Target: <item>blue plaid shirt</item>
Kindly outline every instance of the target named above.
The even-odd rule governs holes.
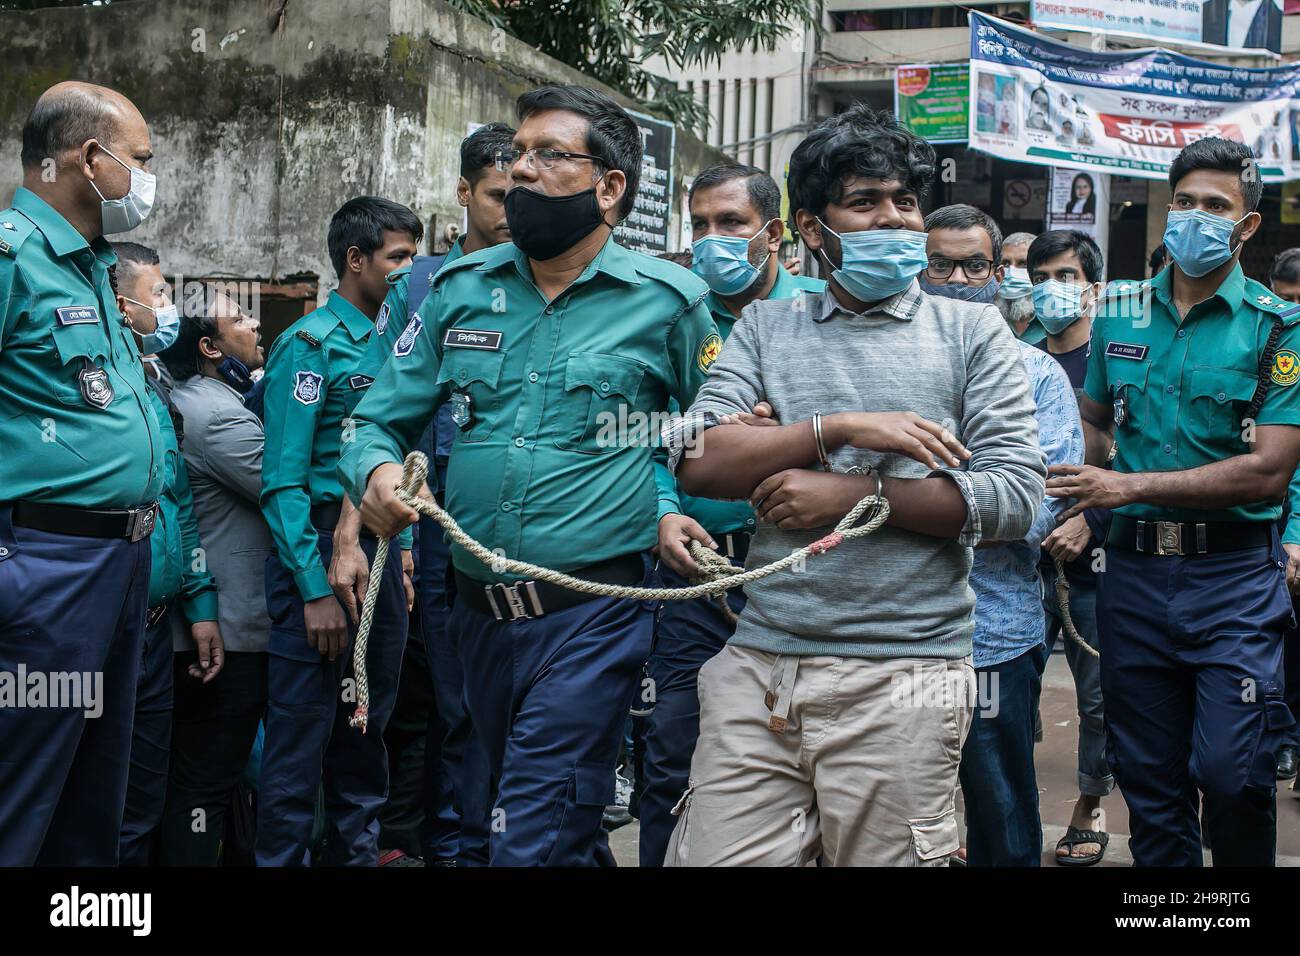
[[[969,583],[976,594],[973,664],[978,668],[987,668],[1014,659],[1041,643],[1045,637],[1045,619],[1038,566],[1040,545],[1056,525],[1058,517],[1069,505],[1071,500],[1045,497],[1025,539],[976,550]],[[1084,438],[1075,394],[1065,370],[1048,354],[1021,341],[1021,354],[1037,407],[1038,442],[1049,465],[1084,462]]]

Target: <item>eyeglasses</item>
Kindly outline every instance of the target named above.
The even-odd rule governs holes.
[[[522,157],[526,158],[529,165],[542,170],[552,170],[560,160],[585,160],[604,165],[604,161],[592,155],[547,148],[535,148],[523,151],[511,148],[504,148],[495,151],[495,164],[498,171],[507,172]]]
[[[931,257],[928,261],[926,273],[930,278],[939,279],[946,279],[951,276],[956,267],[960,266],[964,274],[968,279],[977,280],[988,278],[992,273],[994,264],[991,259],[980,257],[957,260],[945,257]]]

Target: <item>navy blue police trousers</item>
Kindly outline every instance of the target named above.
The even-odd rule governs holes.
[[[133,715],[144,630],[151,562],[148,538],[135,542],[49,533],[12,526],[10,507],[0,507],[0,866],[115,866],[130,760]]]
[[[123,866],[150,866],[155,833],[161,822],[166,801],[171,749],[174,694],[172,615],[181,613],[179,609],[167,608],[146,631],[141,659],[133,727],[127,794],[120,836],[119,864]]]
[[[259,866],[349,865],[368,866],[378,865],[379,811],[387,797],[388,765],[383,733],[393,709],[407,633],[408,614],[398,548],[393,544],[385,566],[368,642],[367,671],[370,696],[367,733],[348,725],[357,705],[351,655],[355,631],[349,620],[350,642],[332,663],[307,644],[302,601],[293,579],[275,554],[267,558],[266,594],[271,626],[267,672],[268,698],[259,790],[255,857]],[[324,860],[311,860],[310,850],[315,804],[322,789],[326,822]],[[332,556],[332,531],[319,532],[321,558],[327,566]],[[368,561],[373,561],[376,539],[363,535],[360,543]]]
[[[614,801],[615,770],[624,728],[652,642],[654,603],[598,598],[535,618],[501,622],[456,600],[447,624],[464,667],[467,706],[499,786],[491,819],[490,864],[494,866],[563,866],[614,865],[601,824],[604,807]],[[646,554],[643,584],[653,580],[652,563]]]
[[[1205,833],[1216,865],[1272,865],[1276,859],[1275,752],[1295,722],[1283,698],[1283,633],[1293,614],[1284,579],[1282,552],[1275,533],[1273,546],[1196,556],[1157,556],[1107,547],[1105,573],[1101,574],[1098,608],[1108,761],[1130,812],[1131,852],[1138,866],[1201,866],[1203,857],[1197,794],[1199,790]]]

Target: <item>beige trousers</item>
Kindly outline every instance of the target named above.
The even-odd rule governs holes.
[[[679,818],[668,849],[666,866],[744,865],[800,866],[820,858],[824,865],[943,866],[960,845],[954,805],[959,759],[975,703],[975,674],[970,661],[926,658],[883,660],[822,656],[800,657],[778,655],[728,645],[699,671],[700,733],[692,761],[688,790],[674,810]]]

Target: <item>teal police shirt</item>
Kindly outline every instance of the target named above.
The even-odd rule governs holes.
[[[355,501],[361,499],[371,472],[382,463],[402,461],[440,405],[450,401],[458,428],[449,465],[445,506],[471,536],[507,556],[568,571],[656,544],[656,493],[650,458],[659,422],[671,399],[688,406],[722,345],[705,301],[708,286],[681,266],[622,248],[611,238],[576,280],[549,303],[533,283],[529,259],[511,243],[480,250],[441,268],[427,297],[395,341],[393,353],[355,413],[356,433],[338,469]],[[455,544],[452,559],[459,571],[481,581],[500,579]]]
[[[1147,281],[1119,281],[1109,284],[1094,323],[1085,392],[1092,400],[1119,409],[1115,431],[1117,451],[1113,467],[1122,473],[1186,470],[1247,453],[1248,424],[1242,422],[1259,380],[1259,364],[1276,317],[1295,306],[1276,297],[1267,287],[1247,278],[1236,264],[1214,295],[1193,307],[1181,322],[1172,301],[1172,266]],[[1255,424],[1300,426],[1300,309],[1296,314],[1282,317],[1283,326],[1269,375],[1269,390]],[[1219,509],[1177,509],[1142,503],[1116,509],[1117,513],[1135,518],[1201,522],[1277,520],[1281,503],[1263,501]]]
[[[207,570],[200,540],[186,464],[182,456],[171,414],[166,401],[157,388],[148,387],[149,402],[158,422],[163,447],[164,477],[158,512],[150,539],[152,561],[148,604],[152,608],[180,597],[185,620],[191,623],[217,620],[218,599],[215,580]]]
[[[322,306],[296,322],[277,338],[265,365],[265,449],[262,473],[261,506],[282,563],[294,578],[303,601],[311,601],[332,594],[319,550],[318,535],[310,515],[312,505],[341,502],[344,494],[336,473],[346,421],[374,379],[359,368],[375,327],[369,318],[336,291]]]
[[[693,497],[681,492],[662,455],[656,455],[655,478],[658,495],[658,519],[672,513],[683,514],[693,519],[713,536],[736,532],[753,533],[756,525],[755,513],[746,501],[728,501]],[[826,287],[825,280],[793,275],[778,264],[776,280],[766,299],[775,300],[792,298],[804,291],[820,294]],[[737,320],[716,293],[710,292],[705,300],[724,343]],[[680,411],[675,402],[670,411]]]
[[[164,456],[158,422],[150,406],[143,365],[110,286],[109,269],[117,261],[109,243],[101,237],[90,243],[61,215],[30,190],[18,188],[13,207],[0,213],[0,450],[0,495],[5,500],[27,500],[89,508],[130,508],[154,502],[162,489]]]

